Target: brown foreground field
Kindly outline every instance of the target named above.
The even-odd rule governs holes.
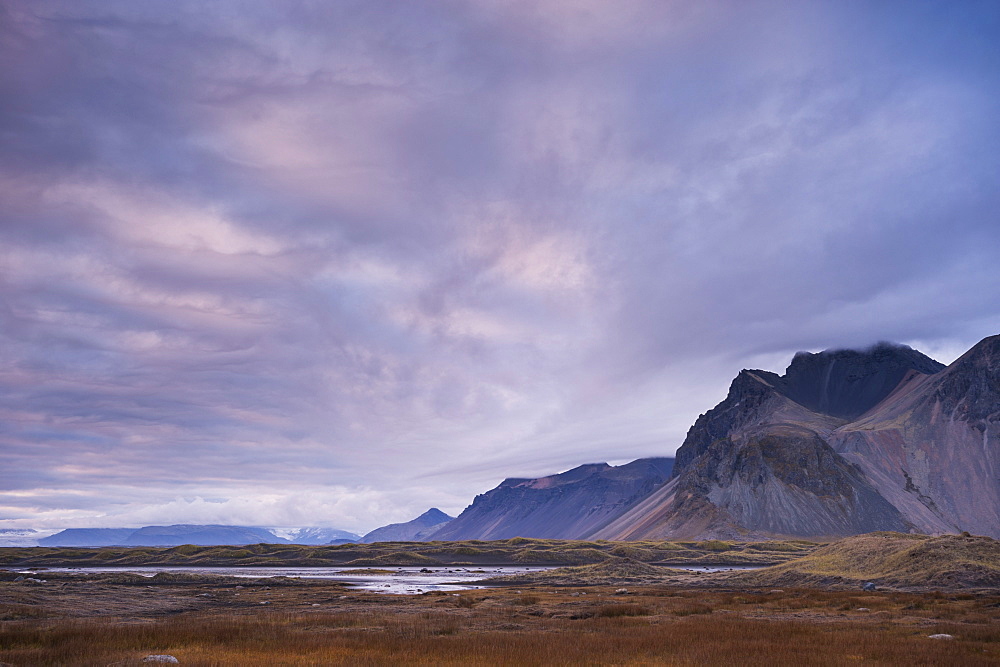
[[[1000,665],[1000,593],[822,591],[813,589],[742,589],[649,586],[629,587],[627,593],[610,586],[514,586],[449,593],[396,596],[353,591],[332,581],[284,579],[241,580],[172,575],[142,580],[107,575],[50,577],[44,582],[0,581],[0,662],[12,665],[138,665],[149,654],[171,654],[184,665],[376,665],[399,664],[510,665],[646,664],[835,665],[850,664]],[[950,634],[954,639],[929,639],[929,635]]]
[[[587,543],[517,539],[491,543],[390,544],[290,550],[266,544],[243,548],[177,547],[172,549],[10,550],[1,561],[9,567],[34,567],[34,577],[0,570],[0,663],[7,665],[138,665],[149,654],[170,654],[186,665],[597,665],[716,665],[838,665],[859,663],[913,665],[1000,665],[1000,541],[967,535],[924,536],[874,532],[823,545],[797,542]],[[361,565],[465,560],[555,563],[560,555],[573,566],[494,579],[495,587],[458,593],[429,592],[418,595],[388,595],[357,591],[335,581],[278,577],[251,579],[162,572],[151,578],[124,572],[58,573],[44,569],[60,563],[159,562],[212,564],[309,560]],[[680,562],[776,563],[763,569],[714,573],[679,571],[668,566]]]

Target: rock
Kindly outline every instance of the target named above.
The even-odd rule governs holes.
[[[870,610],[869,608],[861,607],[856,610],[859,612],[869,612]]]
[[[938,634],[929,635],[929,638],[934,639],[949,640],[953,640],[954,636],[949,634],[942,633]]]
[[[875,583],[871,582],[867,582],[861,587],[865,591],[876,591],[877,587]]]
[[[179,664],[179,660],[175,656],[164,654],[154,654],[146,656],[142,660],[143,663],[162,663]]]

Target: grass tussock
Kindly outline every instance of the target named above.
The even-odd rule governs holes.
[[[866,581],[904,589],[935,587],[951,590],[959,589],[1000,588],[1000,541],[986,537],[947,535],[934,537],[885,532],[880,532],[846,538],[822,547],[803,557],[755,572],[740,575],[739,580],[758,585],[829,585],[838,582],[852,587]]]

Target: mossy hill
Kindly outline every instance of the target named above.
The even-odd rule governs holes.
[[[593,564],[624,557],[640,562],[660,564],[775,564],[811,552],[818,544],[802,541],[746,542],[706,541],[671,542],[645,541],[624,543],[605,541],[588,542],[584,541],[513,538],[493,541],[470,540],[457,542],[394,542],[324,546],[260,544],[233,547],[186,545],[168,548],[136,547],[70,548],[0,548],[0,567],[201,566],[237,567],[242,566],[305,567],[357,566],[372,567],[416,565],[576,565]]]
[[[944,535],[935,537],[887,532],[879,532],[847,538],[818,548],[808,555],[782,564],[755,571],[734,574],[727,577],[731,582],[756,586],[856,588],[870,581],[878,586],[900,590],[945,590],[1000,589],[1000,541],[987,537],[963,535]]]

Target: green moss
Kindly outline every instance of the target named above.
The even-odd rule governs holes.
[[[652,550],[625,545],[620,545],[611,549],[609,553],[615,556],[631,558],[637,560],[647,562],[656,560],[656,555]]]
[[[191,556],[205,550],[205,547],[188,544],[171,548],[166,552],[169,554],[185,556]]]

